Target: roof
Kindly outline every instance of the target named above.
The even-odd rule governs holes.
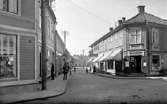
[[[90,47],[94,47],[92,46],[96,45],[110,36],[121,29],[128,24],[141,23],[147,23],[145,22],[150,23],[155,23],[161,25],[166,25],[167,27],[167,20],[161,18],[153,15],[149,13],[143,12],[144,13],[139,13],[135,16],[125,21],[125,23],[123,23],[123,25],[117,27],[112,31],[109,32],[100,38],[90,45]]]
[[[139,13],[135,16],[126,21],[126,23],[130,24],[131,23],[141,23],[145,22],[152,23],[156,23],[162,25],[167,25],[167,20],[161,18],[153,15],[149,13],[143,12],[144,13]]]
[[[54,12],[50,6],[47,6],[47,8],[50,14],[53,19],[54,23],[57,23],[55,14],[54,13]]]

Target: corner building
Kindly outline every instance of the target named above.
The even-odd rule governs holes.
[[[17,93],[22,89],[23,90],[26,88],[27,91],[32,91],[37,90],[39,86],[38,86],[37,55],[37,49],[36,51],[37,43],[37,37],[35,25],[36,25],[35,18],[35,14],[36,0],[0,0],[0,94]]]
[[[128,20],[127,20],[125,24],[123,24],[126,32],[125,38],[124,43],[125,41],[124,48],[125,70],[126,72],[131,73],[144,73],[148,75],[154,75],[165,74],[167,70],[167,63],[166,65],[167,59],[167,47],[165,47],[165,44],[167,44],[167,40],[166,42],[167,36],[167,20],[163,19],[160,18],[151,14],[145,12],[145,6],[138,6],[139,13],[135,16]]]
[[[131,18],[127,20],[126,20],[124,16],[122,19],[118,21],[119,25],[114,29],[111,29],[111,31],[93,43],[90,47],[93,54],[97,54],[98,56],[93,59],[92,62],[99,69],[103,71],[107,71],[118,75],[122,73],[123,74],[128,73],[126,74],[131,74],[136,73],[134,74],[151,75],[162,75],[167,74],[167,46],[166,48],[167,40],[166,42],[167,36],[167,20],[163,19],[160,18],[149,13],[145,12],[145,6],[138,6],[138,14]]]

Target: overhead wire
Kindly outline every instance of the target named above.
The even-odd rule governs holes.
[[[95,17],[100,20],[108,24],[108,25],[112,25],[109,23],[111,22],[107,20],[98,15],[96,15],[96,14],[91,12],[87,9],[85,9],[85,8],[80,6],[72,0],[67,0],[70,1],[71,1],[71,3],[80,9],[86,12],[88,13],[86,14],[88,14]]]
[[[83,7],[82,7],[76,3],[72,0],[65,0],[71,4],[75,5],[74,6],[87,13],[87,14],[92,16],[104,23],[110,26],[111,24],[111,22],[107,20],[96,14],[92,12],[91,12],[87,9]],[[55,8],[54,5],[53,8]],[[59,0],[61,1],[63,0]],[[56,3],[55,4],[56,6]]]

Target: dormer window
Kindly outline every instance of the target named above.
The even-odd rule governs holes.
[[[0,0],[0,10],[3,11],[12,13],[17,14],[18,14],[18,0]]]

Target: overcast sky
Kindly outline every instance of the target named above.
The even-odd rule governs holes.
[[[167,19],[167,0],[55,0],[55,2],[53,8],[58,22],[57,29],[61,37],[63,37],[62,31],[66,30],[70,33],[67,36],[67,40],[66,45],[67,43],[67,48],[72,55],[75,54],[83,54],[83,50],[85,50],[85,55],[89,49],[88,45],[90,45],[95,41],[108,32],[109,32],[109,27],[115,27],[116,22],[123,17],[127,17],[125,18],[128,19],[134,16],[138,13],[137,6],[140,5],[145,5],[145,11],[152,14],[156,16],[158,16],[164,19]]]

